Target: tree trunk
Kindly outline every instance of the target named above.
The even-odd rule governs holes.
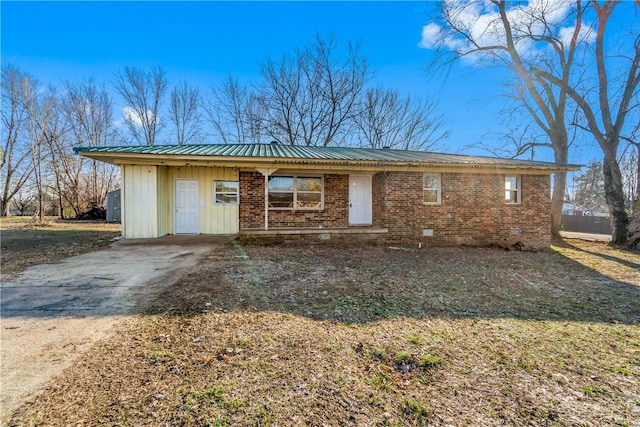
[[[627,241],[627,245],[632,248],[640,248],[640,144],[636,144],[637,150],[636,169],[636,190],[634,199],[632,202],[632,215],[629,227],[629,240]]]
[[[610,218],[612,229],[612,242],[618,244],[626,244],[628,237],[629,218],[625,209],[625,200],[620,169],[616,158],[616,154],[606,150],[604,158],[603,167],[605,190],[605,196],[609,208]]]
[[[60,191],[59,190],[58,195],[59,211],[59,215],[60,219],[65,219],[64,215],[64,211],[63,198]]]
[[[551,211],[551,233],[553,237],[560,237],[560,233],[562,216],[562,210],[566,188],[566,172],[559,172],[554,175],[553,192],[552,191]]]
[[[551,231],[552,237],[560,237],[560,233],[562,216],[562,211],[566,190],[566,181],[567,177],[566,172],[559,172],[554,174],[554,178],[551,207]],[[554,161],[558,163],[568,163],[568,137],[564,121],[564,112],[558,110],[555,117],[559,119],[551,122],[548,134],[551,140],[554,153]]]

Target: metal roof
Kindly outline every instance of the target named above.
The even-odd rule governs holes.
[[[94,147],[75,147],[74,151],[81,154],[128,155],[151,155],[165,157],[179,156],[214,157],[222,159],[237,158],[253,159],[260,158],[280,159],[292,161],[299,160],[352,161],[358,162],[362,161],[392,163],[403,163],[457,165],[514,166],[578,170],[578,165],[536,161],[490,157],[388,149],[353,148],[343,147],[324,147],[278,144],[271,144],[216,144],[182,145],[128,146]]]

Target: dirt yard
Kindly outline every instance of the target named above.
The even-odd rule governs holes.
[[[8,425],[82,425],[293,426],[297,425],[358,426],[447,425],[640,426],[640,255],[597,243],[568,240],[547,251],[532,253],[472,248],[409,249],[378,246],[267,246],[231,244],[213,254],[152,301],[140,302],[139,314],[128,319],[15,412]]]
[[[64,220],[48,217],[43,226],[36,225],[31,217],[10,217],[0,219],[0,254],[3,280],[30,266],[57,262],[65,258],[100,249],[108,246],[119,237],[121,228],[120,224],[109,223],[101,221],[86,221]]]

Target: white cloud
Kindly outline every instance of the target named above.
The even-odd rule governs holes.
[[[584,23],[582,23],[578,36],[578,41],[590,43],[595,41],[596,36],[596,32],[589,26]],[[573,36],[575,30],[575,26],[570,27],[565,27],[560,30],[560,39],[565,46],[569,45]]]
[[[428,49],[437,47],[441,44],[451,50],[456,50],[462,47],[463,43],[455,38],[442,33],[442,28],[437,24],[431,23],[424,26],[423,25],[421,41],[418,43],[419,47]]]
[[[525,4],[516,5],[507,9],[506,13],[511,26],[517,50],[522,55],[536,55],[535,45],[527,35],[532,34],[544,34],[547,28],[557,28],[559,40],[566,43],[570,38],[574,27],[573,22],[566,22],[573,5],[570,0],[531,0]],[[487,0],[445,0],[446,10],[450,11],[448,19],[454,26],[470,36],[477,46],[484,47],[506,44],[506,35],[503,28],[499,11],[495,5]],[[419,46],[428,49],[438,47],[443,47],[464,55],[475,49],[475,46],[461,36],[451,32],[435,23],[430,23],[422,27],[422,36]],[[580,34],[583,41],[593,41],[593,31],[587,26],[583,24]],[[475,62],[484,55],[479,53],[470,55],[466,58],[468,62]]]
[[[426,25],[422,29],[422,35],[420,43],[419,41],[419,46],[427,49],[436,47],[438,45],[441,28],[438,24],[431,23]]]
[[[139,114],[134,108],[128,106],[123,109],[123,116],[127,122],[128,122],[139,128],[142,127],[142,119]],[[147,115],[150,117],[153,117],[153,113],[151,111],[147,111]]]

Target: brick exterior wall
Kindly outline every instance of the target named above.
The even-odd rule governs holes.
[[[387,172],[374,175],[374,212],[375,224],[389,228],[389,241],[415,241],[435,245],[511,245],[517,242],[538,246],[548,246],[550,242],[550,177],[546,175],[521,175],[521,204],[505,204],[504,199],[504,174],[475,174],[441,173],[441,205],[423,205],[422,173]],[[423,237],[423,230],[432,230],[433,237]]]
[[[395,242],[415,241],[422,236],[421,220],[422,220],[423,197],[422,174],[412,173],[384,172],[374,175],[372,181],[373,201],[373,226],[389,228],[388,241]]]
[[[269,228],[348,228],[348,175],[324,174],[324,210],[269,210]],[[264,176],[256,172],[240,172],[240,230],[255,229],[264,229]]]
[[[240,230],[247,229],[258,229],[264,227],[264,176],[258,172],[241,172],[239,173],[240,195],[239,216]]]
[[[550,242],[550,177],[546,175],[521,175],[521,204],[513,205],[504,203],[504,174],[477,174],[441,173],[441,205],[423,205],[422,172],[379,172],[372,177],[372,199],[373,227],[388,228],[388,233],[377,236],[387,243],[437,245],[509,245],[519,242],[536,246],[548,246]],[[348,228],[348,175],[326,174],[324,178],[325,205],[323,211],[269,211],[269,228]],[[240,230],[262,229],[264,225],[264,178],[260,173],[240,172]],[[434,236],[423,236],[423,230],[431,230]],[[355,235],[347,237],[357,239]]]

